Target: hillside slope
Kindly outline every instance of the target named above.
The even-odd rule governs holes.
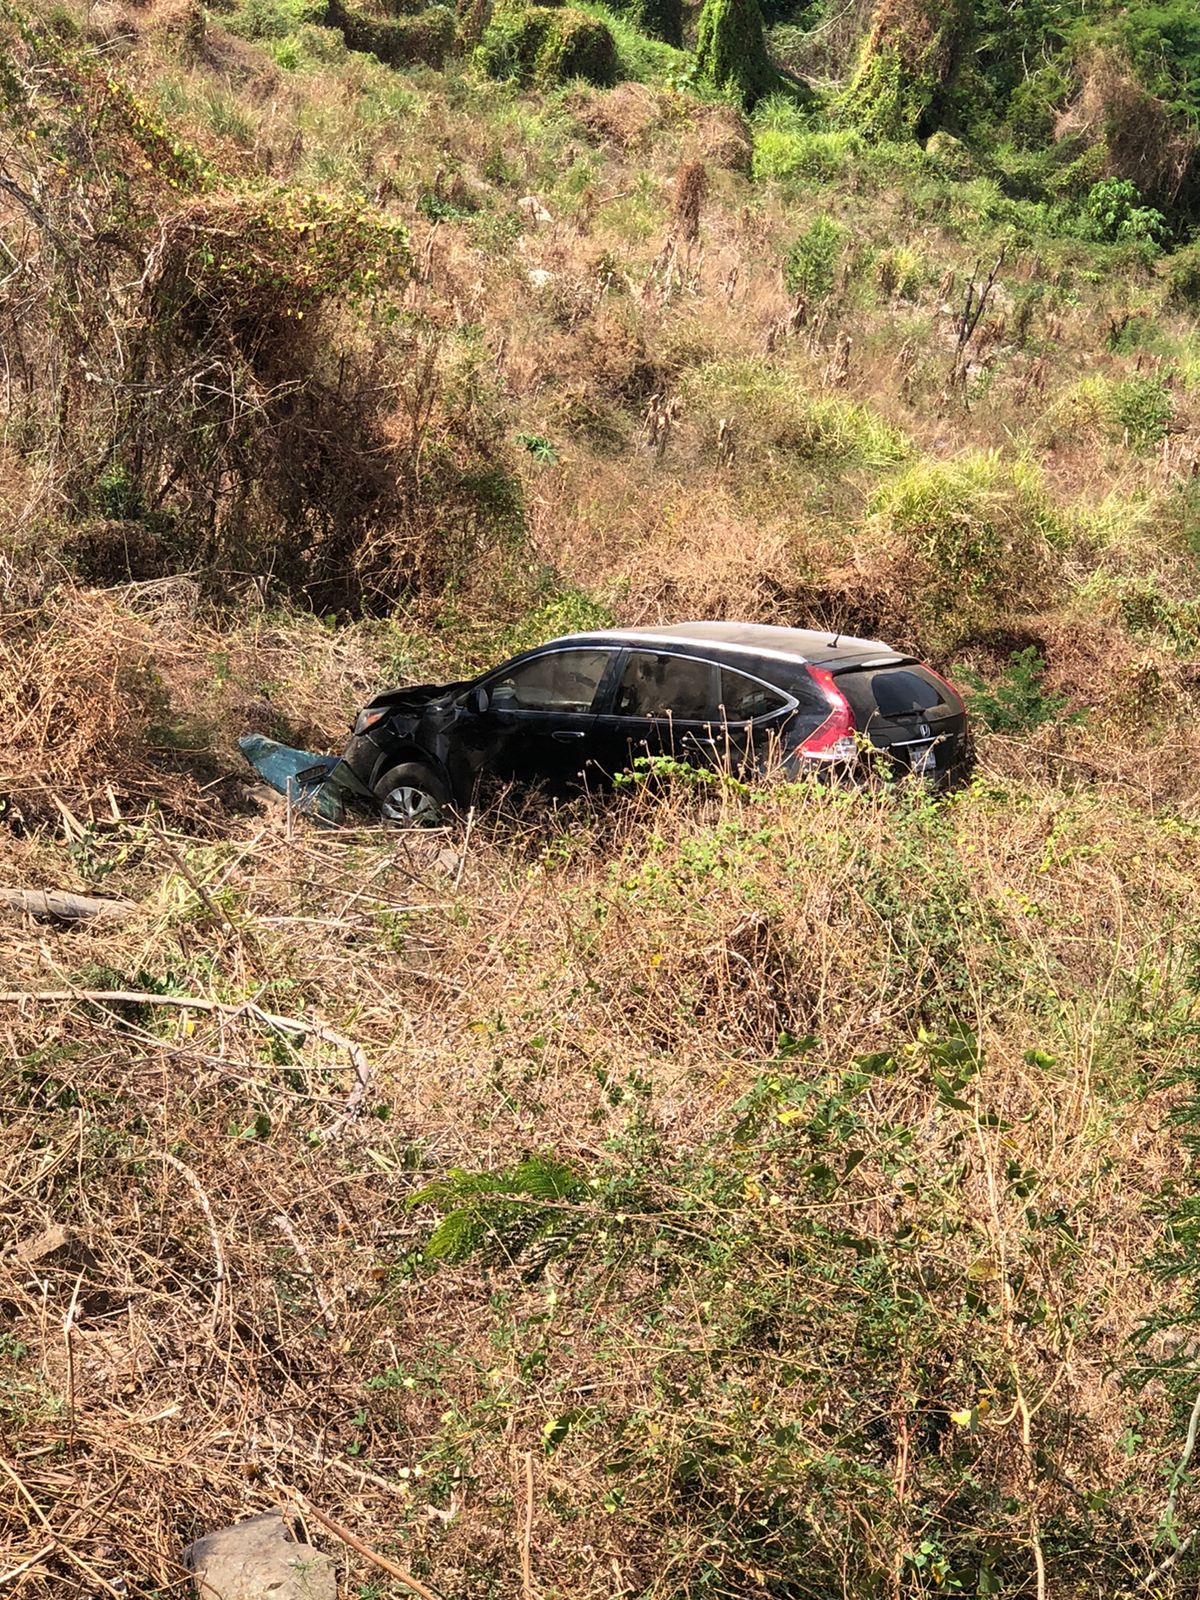
[[[1190,1593],[1198,1573],[1185,1438],[1194,1400],[1194,1092],[1199,944],[1200,366],[1185,37],[1169,7],[1089,10],[1086,34],[1053,7],[969,12],[973,49],[919,6],[771,9],[757,94],[706,83],[689,9],[354,7],[274,0],[100,4],[0,11],[3,400],[0,854],[5,885],[80,889],[133,902],[116,925],[2,924],[0,1575],[14,1596],[173,1593],[182,1546],[203,1530],[279,1503],[300,1504],[356,1600],[389,1600],[405,1586],[319,1520],[321,1511],[448,1600]],[[969,686],[979,732],[980,776],[952,798],[706,782],[692,775],[554,812],[516,804],[457,833],[314,832],[249,793],[235,741],[247,729],[336,749],[357,706],[381,683],[463,674],[558,631],[724,614],[886,636]],[[1021,76],[1022,27],[1045,48]]]

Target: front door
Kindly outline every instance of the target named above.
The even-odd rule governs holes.
[[[596,720],[592,708],[597,692],[617,654],[616,648],[584,647],[551,650],[501,668],[481,684],[488,697],[487,709],[477,715],[470,739],[481,747],[481,776],[503,784],[536,785],[560,796],[580,787],[591,752],[591,736]]]

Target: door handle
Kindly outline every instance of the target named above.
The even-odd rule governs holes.
[[[585,732],[582,730],[561,730],[552,732],[551,736],[554,740],[562,742],[568,742],[585,738]]]

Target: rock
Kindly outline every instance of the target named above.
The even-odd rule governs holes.
[[[79,1270],[92,1264],[93,1257],[81,1237],[63,1224],[53,1224],[31,1239],[20,1242],[15,1250],[22,1265],[42,1271],[53,1269],[66,1269]]]
[[[551,214],[535,195],[527,195],[520,198],[516,203],[518,209],[527,221],[540,225],[545,225],[551,223],[553,219]]]
[[[313,1547],[296,1542],[285,1520],[277,1513],[267,1513],[203,1536],[184,1550],[183,1563],[191,1571],[197,1600],[338,1600],[335,1565],[331,1557]]]
[[[531,286],[537,289],[543,289],[549,286],[554,280],[554,274],[544,269],[538,268],[528,270],[527,279]]]

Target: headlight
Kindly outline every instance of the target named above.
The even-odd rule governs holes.
[[[384,720],[387,715],[387,708],[369,707],[360,712],[354,725],[353,732],[355,736],[360,736]]]

